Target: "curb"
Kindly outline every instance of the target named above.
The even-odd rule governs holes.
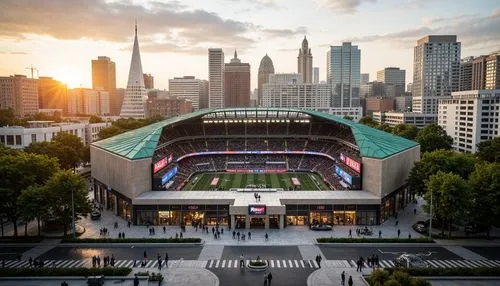
[[[95,276],[29,276],[27,277],[0,277],[0,281],[3,280],[58,280],[85,280]],[[104,276],[104,280],[132,280],[136,277],[132,276]],[[137,277],[141,280],[148,280],[148,277],[140,276]]]
[[[441,246],[434,243],[394,243],[382,242],[378,243],[374,242],[361,242],[349,243],[343,242],[340,242],[336,243],[314,243],[314,245],[323,246],[330,246],[335,247],[340,246],[344,247],[355,246],[363,247],[382,246],[388,246],[395,247],[399,246],[403,247],[407,247],[411,246],[416,247],[426,247]]]
[[[89,243],[85,242],[79,243],[62,243],[56,245],[59,247],[102,247],[103,245],[109,247],[132,246],[141,246],[145,247],[154,246],[166,246],[185,247],[202,246],[206,243],[203,241],[200,243],[165,243],[161,242],[133,243],[113,243],[99,242]]]

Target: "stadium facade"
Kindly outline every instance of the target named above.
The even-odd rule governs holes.
[[[257,227],[280,228],[292,225],[306,225],[315,223],[368,225],[381,223],[412,199],[406,187],[406,180],[415,162],[420,159],[420,146],[415,142],[341,118],[317,111],[283,108],[228,108],[201,110],[166,120],[103,140],[91,144],[92,172],[95,200],[116,214],[136,224],[165,225],[179,225],[197,222],[249,228]],[[223,181],[227,173],[239,173],[263,175],[266,180],[257,185],[247,184],[246,177],[239,188],[226,189]],[[303,190],[295,173],[316,173],[310,179],[321,178],[330,190]],[[290,174],[290,189],[280,189],[270,185],[265,174]],[[190,191],[205,173],[219,174],[211,177],[206,191]],[[255,191],[262,197],[258,202],[254,197]]]

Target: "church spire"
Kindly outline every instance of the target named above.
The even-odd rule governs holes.
[[[137,19],[135,19],[135,37],[137,37]]]
[[[234,57],[236,60],[237,58],[237,52],[235,48]]]

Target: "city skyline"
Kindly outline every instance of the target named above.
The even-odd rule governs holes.
[[[350,41],[364,52],[361,61],[361,72],[368,73],[374,78],[376,71],[392,65],[407,70],[406,81],[411,83],[413,74],[413,48],[419,38],[429,34],[456,34],[458,41],[462,42],[462,57],[488,54],[498,49],[500,38],[498,27],[500,23],[500,9],[494,1],[489,0],[453,5],[453,1],[430,2],[425,0],[399,1],[357,1],[325,0],[308,3],[276,0],[245,1],[225,0],[198,2],[193,1],[167,2],[136,1],[130,2],[107,2],[94,0],[83,4],[78,1],[53,1],[41,3],[25,1],[1,1],[0,9],[10,12],[0,16],[0,37],[3,44],[0,50],[0,75],[24,74],[29,76],[29,71],[24,69],[32,64],[39,69],[39,76],[50,76],[67,83],[71,87],[92,87],[91,60],[101,56],[106,56],[116,63],[117,77],[117,87],[126,87],[133,36],[134,18],[138,20],[144,72],[154,75],[156,88],[168,89],[168,80],[175,77],[191,75],[201,79],[208,79],[208,48],[223,48],[229,55],[235,48],[250,63],[252,88],[257,86],[258,67],[261,59],[266,53],[273,59],[276,72],[283,73],[296,71],[296,55],[301,41],[306,35],[314,57],[313,66],[320,67],[320,80],[326,80],[326,53],[329,46],[339,45],[344,41]],[[39,18],[42,14],[57,20],[49,23]],[[112,17],[108,16],[110,11],[114,12]],[[342,24],[342,30],[335,28]]]

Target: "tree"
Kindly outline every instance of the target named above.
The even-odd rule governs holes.
[[[61,168],[66,169],[75,169],[85,158],[84,150],[84,146],[79,137],[75,135],[63,132],[59,132],[53,139],[53,141],[49,142],[35,142],[30,144],[25,150],[26,152],[38,154],[44,154],[58,159]]]
[[[89,119],[89,123],[101,123],[105,121],[101,120],[103,119],[99,117],[94,115],[91,115]]]
[[[91,205],[87,198],[87,188],[84,179],[79,175],[67,170],[63,170],[56,173],[47,181],[46,186],[49,196],[49,210],[52,216],[63,225],[64,235],[67,234],[68,227],[72,221],[72,197],[73,195],[74,207],[75,221],[81,217],[87,215],[91,210]]]
[[[417,136],[419,130],[418,129],[416,126],[409,124],[398,124],[392,129],[393,134],[406,138],[410,140],[414,140]]]
[[[442,221],[441,226],[442,235],[444,232],[444,227],[446,223],[448,226],[448,236],[451,237],[451,228],[452,222],[461,219],[465,216],[467,207],[470,202],[469,200],[470,196],[469,187],[465,180],[458,175],[450,172],[446,173],[439,170],[435,175],[430,176],[428,180],[425,183],[427,190],[424,196],[427,202],[430,203],[432,195],[432,203],[433,213]]]
[[[480,163],[482,164],[477,164],[475,169],[471,174],[469,178],[469,184],[471,188],[472,198],[472,206],[470,214],[471,218],[478,226],[484,226],[487,230],[487,236],[489,237],[492,226],[500,226],[500,163]]]
[[[386,132],[391,133],[393,132],[393,128],[388,124],[386,123],[385,123],[378,125],[378,129]]]
[[[40,236],[41,232],[41,221],[47,217],[48,213],[48,209],[47,206],[51,203],[48,199],[48,193],[45,187],[36,185],[29,187],[21,192],[20,196],[18,198],[17,202],[20,207],[20,218],[25,222],[25,226],[29,222],[35,219],[37,220],[38,236]]]
[[[98,134],[99,140],[101,140],[118,135],[127,131],[127,130],[115,125],[114,125],[104,128],[101,129]]]
[[[359,121],[359,123],[372,127],[376,128],[379,124],[378,122],[374,121],[372,117],[368,116],[363,116]]]
[[[477,155],[479,159],[488,162],[500,162],[500,137],[496,137],[492,139],[485,141],[479,143]]]
[[[90,147],[91,146],[87,145],[85,146],[84,147],[82,153],[82,161],[86,163],[89,163],[90,161]]]
[[[432,175],[439,171],[448,172],[452,172],[457,174],[464,179],[467,179],[474,170],[474,167],[477,161],[473,155],[465,153],[461,153],[449,150],[438,150],[431,152],[423,153],[421,160],[414,165],[407,180],[408,186],[412,193],[423,194],[426,192],[425,185],[425,181]]]
[[[14,236],[18,236],[17,223],[19,219],[20,207],[18,203],[18,198],[22,191],[33,185],[43,185],[55,172],[59,170],[59,166],[55,158],[50,158],[45,155],[31,154],[23,152],[19,152],[15,154],[4,155],[0,156],[0,199],[0,213],[13,223],[14,227]]]
[[[345,115],[343,118],[347,120],[348,120],[352,121],[353,119],[353,117],[348,115]]]
[[[421,146],[421,152],[430,152],[435,150],[442,149],[448,150],[452,149],[453,138],[447,135],[445,130],[437,124],[431,124],[426,126],[421,130],[418,133],[416,140]]]

